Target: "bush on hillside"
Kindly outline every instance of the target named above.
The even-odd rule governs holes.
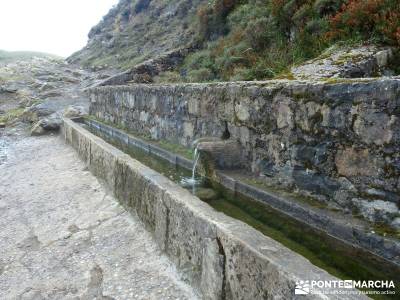
[[[338,41],[376,42],[400,46],[400,4],[398,0],[214,0],[201,7],[198,12],[198,40],[203,44],[204,50],[189,56],[185,61],[184,69],[197,76],[189,76],[189,80],[199,79],[220,80],[227,80],[240,79],[244,80],[265,79],[286,71],[291,65],[296,64],[317,56],[329,46]]]
[[[333,39],[342,40],[348,38],[370,39],[372,38],[380,42],[387,43],[400,46],[400,3],[396,0],[348,0],[341,8],[330,20],[330,30],[327,35]]]
[[[199,29],[198,27],[198,37],[200,41],[213,40],[222,35],[226,34],[228,30],[226,22],[226,18],[229,13],[240,1],[238,0],[212,0],[207,3],[199,8],[197,13]]]

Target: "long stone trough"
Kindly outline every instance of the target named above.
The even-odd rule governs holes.
[[[160,249],[167,254],[190,284],[199,291],[203,299],[296,299],[295,290],[296,282],[302,280],[339,280],[323,270],[313,265],[306,259],[259,232],[246,224],[218,212],[187,191],[160,174],[140,163],[71,120],[65,119],[63,123],[63,135],[66,141],[73,146],[87,164],[91,172],[105,182],[126,209],[138,215],[153,236]],[[313,294],[307,299],[362,299],[367,297],[361,295],[331,295]]]
[[[235,194],[237,193],[265,204],[286,217],[296,220],[300,223],[310,227],[317,231],[333,238],[337,242],[345,245],[349,248],[362,250],[364,255],[369,257],[374,260],[378,260],[388,268],[399,268],[400,264],[400,243],[393,239],[384,237],[373,233],[366,223],[349,217],[345,217],[338,213],[315,207],[295,200],[287,196],[283,197],[278,195],[245,183],[244,181],[237,180],[222,170],[215,170],[213,180],[221,185]],[[128,133],[127,132],[92,119],[85,119],[84,123],[97,131],[102,132],[107,136],[117,140],[122,143],[141,149],[150,155],[154,155],[174,165],[179,166],[188,170],[192,170],[193,162],[177,154],[172,153],[154,144],[147,142]]]

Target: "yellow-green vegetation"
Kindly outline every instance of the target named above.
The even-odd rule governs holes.
[[[256,178],[251,178],[241,177],[241,181],[242,181],[247,184],[258,188],[267,192],[271,192],[275,194],[279,195],[283,197],[288,197],[292,199],[301,203],[304,203],[313,207],[320,208],[327,208],[327,204],[323,202],[317,200],[311,197],[304,196],[297,194],[291,193],[282,189],[280,189],[275,186],[269,185],[264,181],[262,179]]]
[[[193,150],[185,147],[179,144],[172,143],[168,141],[164,140],[158,140],[160,141],[156,141],[155,143],[162,148],[175,154],[181,155],[182,156],[188,159],[193,159]]]
[[[379,234],[386,237],[386,236],[400,238],[400,230],[397,230],[390,226],[384,223],[376,223],[374,224],[373,225],[374,231]]]
[[[17,109],[12,109],[7,111],[4,115],[0,115],[0,123],[11,124],[17,120],[23,115],[24,111],[24,109],[22,108],[15,108]]]
[[[282,72],[276,76],[275,75],[275,79],[281,79],[294,80],[295,78],[293,74],[289,71],[286,71]]]
[[[375,80],[372,78],[361,78],[356,79],[348,78],[342,78],[332,77],[330,78],[322,79],[323,82],[329,84],[336,84],[345,83],[349,84],[354,83],[364,83],[369,82]]]
[[[166,71],[157,76],[156,75],[153,79],[154,83],[173,83],[181,81],[181,77],[179,73],[175,71]]]

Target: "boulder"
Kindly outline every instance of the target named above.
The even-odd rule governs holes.
[[[0,94],[1,92],[6,93],[13,94],[18,92],[18,88],[17,88],[13,86],[4,86],[0,87]]]
[[[44,93],[39,96],[43,99],[52,98],[63,96],[62,95],[60,92],[56,91],[50,91],[45,93]]]
[[[41,122],[40,121],[38,122],[32,127],[31,132],[31,136],[40,136],[46,134],[46,130],[41,126]]]
[[[62,122],[61,119],[57,118],[45,118],[40,120],[32,127],[31,131],[31,135],[34,136],[38,136],[43,135],[49,132],[59,131]]]
[[[63,114],[64,117],[69,118],[75,118],[83,116],[87,114],[85,110],[82,106],[70,106],[66,108]]]
[[[46,117],[54,113],[55,113],[55,111],[44,103],[34,105],[24,110],[23,119],[24,121],[33,123],[36,122],[43,117]]]
[[[326,50],[322,55],[299,66],[296,66],[291,69],[292,75],[297,79],[351,78],[372,77],[377,75],[382,75],[390,71],[390,62],[393,57],[393,51],[390,47],[381,48],[374,46],[362,46],[355,48],[338,48],[334,46]]]

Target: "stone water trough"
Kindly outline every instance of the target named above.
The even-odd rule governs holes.
[[[126,209],[138,215],[151,233],[161,250],[167,254],[190,284],[198,290],[203,299],[295,299],[295,283],[301,280],[339,280],[323,270],[313,265],[306,259],[247,225],[216,211],[193,195],[167,178],[140,163],[71,120],[64,119],[62,133],[66,141],[73,146],[87,164],[91,172],[105,182]],[[367,297],[360,295],[330,295],[314,294],[309,297],[315,299],[362,299]]]

